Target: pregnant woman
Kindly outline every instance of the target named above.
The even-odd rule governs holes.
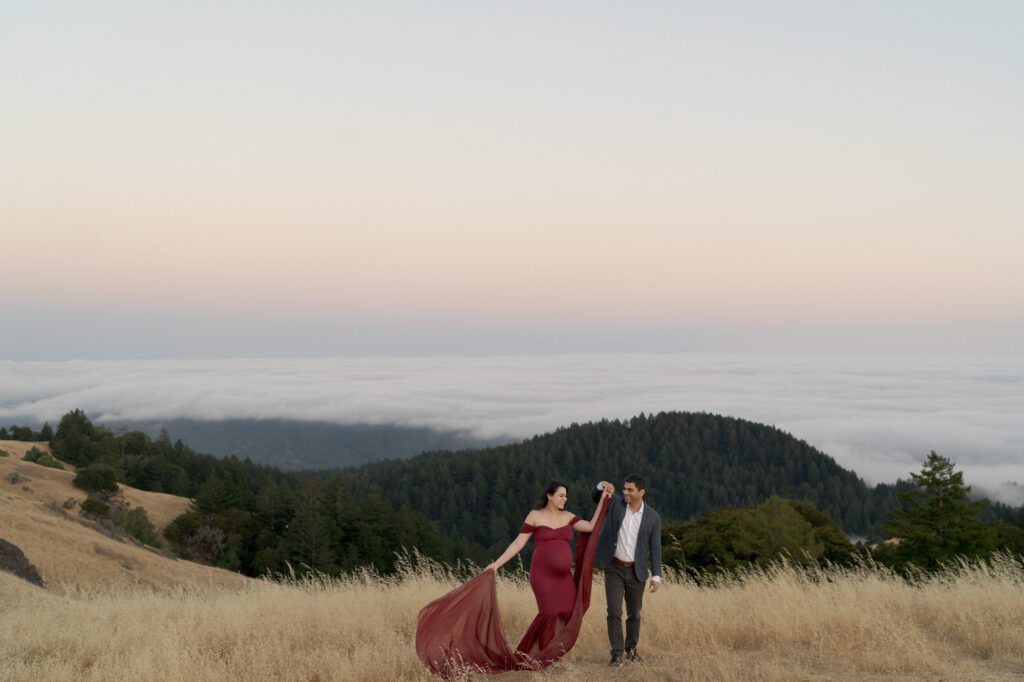
[[[417,652],[433,672],[446,676],[464,671],[495,672],[518,669],[538,669],[546,667],[568,652],[576,641],[583,616],[589,605],[595,542],[588,541],[600,530],[611,491],[605,491],[590,520],[584,520],[564,510],[567,500],[567,485],[554,480],[547,485],[523,523],[519,534],[500,557],[475,578],[421,610],[417,635]],[[536,544],[530,568],[530,582],[538,606],[538,614],[515,651],[508,647],[498,613],[494,578],[496,570],[521,551],[532,535]],[[576,570],[573,574],[574,556],[569,544],[574,531],[580,532],[575,554]]]

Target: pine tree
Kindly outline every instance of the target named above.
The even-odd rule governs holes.
[[[317,479],[307,479],[302,484],[296,498],[295,513],[290,523],[285,537],[289,546],[291,559],[300,565],[295,567],[302,570],[311,569],[327,572],[334,570],[331,553],[331,538],[333,530],[325,503],[323,486]]]
[[[981,509],[988,504],[987,500],[969,501],[967,497],[972,487],[963,485],[963,472],[955,472],[953,462],[931,451],[920,474],[911,474],[915,487],[898,495],[906,506],[893,511],[891,523],[883,528],[890,536],[901,539],[893,556],[898,566],[910,562],[922,568],[931,569],[959,555],[974,556],[984,554],[992,549],[994,538],[980,518]]]
[[[229,478],[221,476],[215,470],[200,486],[191,503],[191,508],[205,514],[219,514],[238,505],[236,492]]]
[[[92,439],[93,435],[93,425],[83,411],[77,409],[65,414],[60,421],[54,437],[51,442],[51,448],[56,458],[70,463],[76,466],[83,466],[89,464],[93,459]]]

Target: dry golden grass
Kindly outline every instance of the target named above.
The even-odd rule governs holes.
[[[785,566],[706,587],[668,576],[663,589],[646,597],[641,649],[648,662],[608,669],[602,591],[599,583],[579,641],[567,658],[579,671],[552,670],[545,676],[567,680],[1011,680],[1024,674],[1024,566],[1004,556],[991,565],[959,566],[912,586],[876,567],[804,573]],[[278,583],[250,580],[243,588],[189,587],[155,591],[124,587],[70,590],[62,597],[19,602],[0,616],[0,680],[363,680],[376,681],[432,679],[414,655],[415,620],[420,607],[451,589],[458,582],[435,566],[387,579],[368,574],[337,580]],[[498,590],[506,632],[517,639],[534,615],[533,595],[523,580],[501,579]],[[523,680],[539,678],[543,673],[502,674],[494,679]]]

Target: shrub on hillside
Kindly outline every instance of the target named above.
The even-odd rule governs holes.
[[[51,468],[64,469],[63,465],[48,453],[36,447],[32,447],[24,456],[22,459],[43,466]]]
[[[81,506],[82,513],[87,516],[106,517],[110,515],[110,507],[101,500],[91,498],[84,501]]]
[[[128,533],[145,544],[158,548],[162,548],[163,544],[157,535],[156,528],[148,518],[146,510],[141,506],[130,510],[122,509],[115,512],[112,517],[113,523],[123,529]]]
[[[63,470],[66,469],[64,465],[48,454],[45,453],[36,463],[42,466]]]
[[[116,471],[111,466],[104,464],[93,464],[79,470],[73,482],[75,486],[88,492],[110,493],[116,492],[118,488]]]
[[[759,506],[740,509],[729,507],[712,511],[693,521],[663,527],[663,564],[674,569],[711,575],[718,571],[763,566],[784,558],[792,563],[813,566],[823,563],[848,563],[853,560],[855,549],[829,515],[816,509],[811,502],[790,500],[774,496]]]
[[[201,562],[211,564],[215,562],[225,548],[225,534],[221,529],[213,526],[205,525],[196,528],[186,541],[185,546],[194,559]]]
[[[10,454],[6,451],[2,449],[0,449],[0,457],[8,457],[9,455]]]

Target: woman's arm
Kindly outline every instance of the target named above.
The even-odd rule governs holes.
[[[598,515],[605,500],[611,496],[613,488],[608,484],[605,488],[603,493],[596,506],[593,514],[590,520],[581,520],[576,522],[573,526],[573,530],[587,533],[592,532],[595,526]]]
[[[520,551],[523,549],[531,534],[529,533],[520,533],[516,539],[512,542],[501,556],[485,568],[484,571],[492,569],[496,571]]]

